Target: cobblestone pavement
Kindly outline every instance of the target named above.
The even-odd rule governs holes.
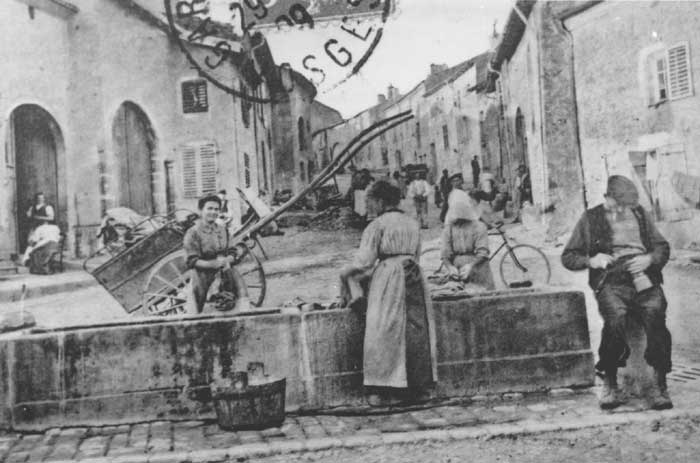
[[[473,397],[469,403],[454,403],[391,414],[288,416],[281,427],[257,431],[225,432],[214,422],[157,422],[105,427],[50,429],[42,434],[8,433],[0,437],[0,461],[7,463],[77,461],[96,463],[220,462],[263,457],[296,458],[302,454],[338,449],[370,448],[433,442],[447,442],[562,431],[678,419],[700,418],[700,385],[698,381],[671,382],[675,409],[661,412],[646,410],[646,405],[638,399],[612,412],[603,412],[597,406],[594,390],[575,391],[564,389],[524,397],[520,394],[486,397]]]

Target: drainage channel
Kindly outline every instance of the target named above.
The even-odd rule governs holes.
[[[687,383],[696,381],[700,379],[700,365],[689,366],[677,364],[675,364],[671,372],[667,376],[667,380],[682,383]]]

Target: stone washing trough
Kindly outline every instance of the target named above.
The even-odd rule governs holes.
[[[57,426],[105,425],[167,419],[184,420],[214,418],[209,384],[233,371],[244,371],[250,362],[263,362],[269,375],[287,378],[286,411],[310,411],[361,404],[362,398],[362,356],[363,318],[347,309],[285,314],[275,310],[248,316],[201,316],[178,319],[162,318],[42,331],[37,329],[0,336],[0,428],[38,431]],[[491,292],[475,298],[435,301],[439,381],[434,395],[444,398],[513,392],[531,392],[563,387],[581,387],[593,385],[593,358],[590,348],[584,295],[579,291],[529,290]]]

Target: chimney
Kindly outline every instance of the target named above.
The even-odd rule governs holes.
[[[495,51],[499,44],[500,39],[501,35],[497,32],[496,27],[497,21],[495,20],[493,24],[493,29],[491,34],[489,37],[489,43],[490,51]]]
[[[447,64],[434,64],[434,63],[430,65],[430,74],[433,75],[447,70],[448,68]]]
[[[392,85],[391,84],[388,86],[387,93],[387,98],[389,101],[393,101],[397,99],[399,94],[398,89]]]
[[[378,94],[378,99],[377,97],[378,104],[382,104],[386,103],[387,99],[385,95],[383,94]]]

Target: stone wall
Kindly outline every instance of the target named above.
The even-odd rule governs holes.
[[[59,184],[58,212],[63,230],[68,236],[68,248],[74,256],[86,256],[99,246],[96,235],[105,209],[118,206],[121,181],[113,131],[115,117],[122,104],[132,105],[142,113],[153,136],[154,146],[151,157],[153,212],[160,214],[167,212],[165,162],[173,166],[171,182],[175,207],[196,210],[196,198],[184,198],[182,144],[213,142],[217,151],[217,188],[227,188],[234,220],[238,220],[236,187],[245,186],[244,153],[248,154],[251,188],[265,186],[262,152],[265,143],[267,175],[271,181],[271,149],[267,135],[271,117],[269,105],[259,105],[257,113],[252,110],[248,127],[242,123],[241,100],[207,83],[208,112],[184,114],[182,108],[181,82],[200,77],[175,43],[158,27],[146,21],[137,10],[125,7],[124,2],[76,0],[79,12],[62,19],[51,16],[38,8],[34,10],[34,19],[30,18],[26,5],[13,1],[3,3],[3,43],[13,45],[9,48],[0,48],[0,57],[15,64],[8,69],[0,86],[0,145],[7,147],[10,115],[18,105],[37,104],[52,116],[62,136],[61,146],[58,150]],[[0,240],[3,253],[15,252],[15,205],[13,171],[3,159],[0,168],[0,178],[4,178],[0,211]],[[237,69],[227,63],[222,66],[235,87],[241,79]],[[195,59],[201,62],[207,52],[203,49],[194,49]]]
[[[78,327],[45,332],[39,329],[0,336],[0,427],[22,430],[36,430],[59,426],[126,423],[162,419],[188,420],[213,417],[209,385],[235,371],[245,371],[249,362],[263,362],[271,377],[286,377],[286,410],[315,410],[339,406],[358,406],[362,400],[362,348],[363,318],[347,309],[279,315],[278,310],[252,316],[200,316],[177,320],[155,319],[93,327]],[[437,338],[438,382],[434,395],[443,398],[491,393],[543,391],[549,388],[591,386],[594,380],[583,293],[522,290],[489,293],[477,298],[434,302]]]
[[[16,177],[15,166],[10,158],[12,146],[10,122],[13,111],[21,105],[32,104],[43,108],[54,120],[63,138],[64,149],[57,153],[59,163],[66,164],[70,151],[65,149],[73,144],[73,132],[69,129],[68,96],[67,92],[69,77],[66,59],[69,48],[67,20],[50,15],[40,10],[34,10],[34,19],[30,17],[27,5],[14,1],[5,1],[0,8],[0,56],[5,63],[17,63],[17,65],[4,65],[0,84],[0,257],[5,258],[16,252],[17,232]],[[57,212],[64,215],[73,191],[68,191],[69,183],[64,176],[59,181],[59,190],[63,191],[62,207]]]
[[[553,212],[544,217],[550,239],[570,231],[583,209],[583,183],[577,136],[577,126],[572,65],[572,47],[571,42],[559,19],[559,14],[572,6],[574,2],[537,2],[528,19],[527,27],[512,57],[504,64],[500,77],[504,101],[505,120],[504,135],[505,161],[504,176],[513,185],[518,164],[524,161],[529,166],[535,206],[541,211]],[[516,133],[516,118],[521,113],[526,140],[526,150]]]
[[[685,2],[645,2],[636,4],[634,8],[614,2],[605,2],[582,12],[566,21],[574,37],[576,93],[580,119],[580,133],[586,185],[592,204],[602,200],[606,176],[614,174],[627,175],[635,181],[642,192],[645,176],[635,170],[630,157],[631,152],[645,153],[654,150],[657,154],[659,174],[656,187],[661,219],[670,220],[684,217],[695,204],[680,197],[672,184],[673,172],[679,172],[700,177],[700,96],[700,61],[697,57],[700,43],[697,32],[700,15],[696,4]],[[664,53],[667,48],[686,41],[689,46],[693,95],[684,98],[651,104],[648,98],[650,69],[646,58],[655,52]],[[643,205],[650,207],[649,196],[642,193]]]

